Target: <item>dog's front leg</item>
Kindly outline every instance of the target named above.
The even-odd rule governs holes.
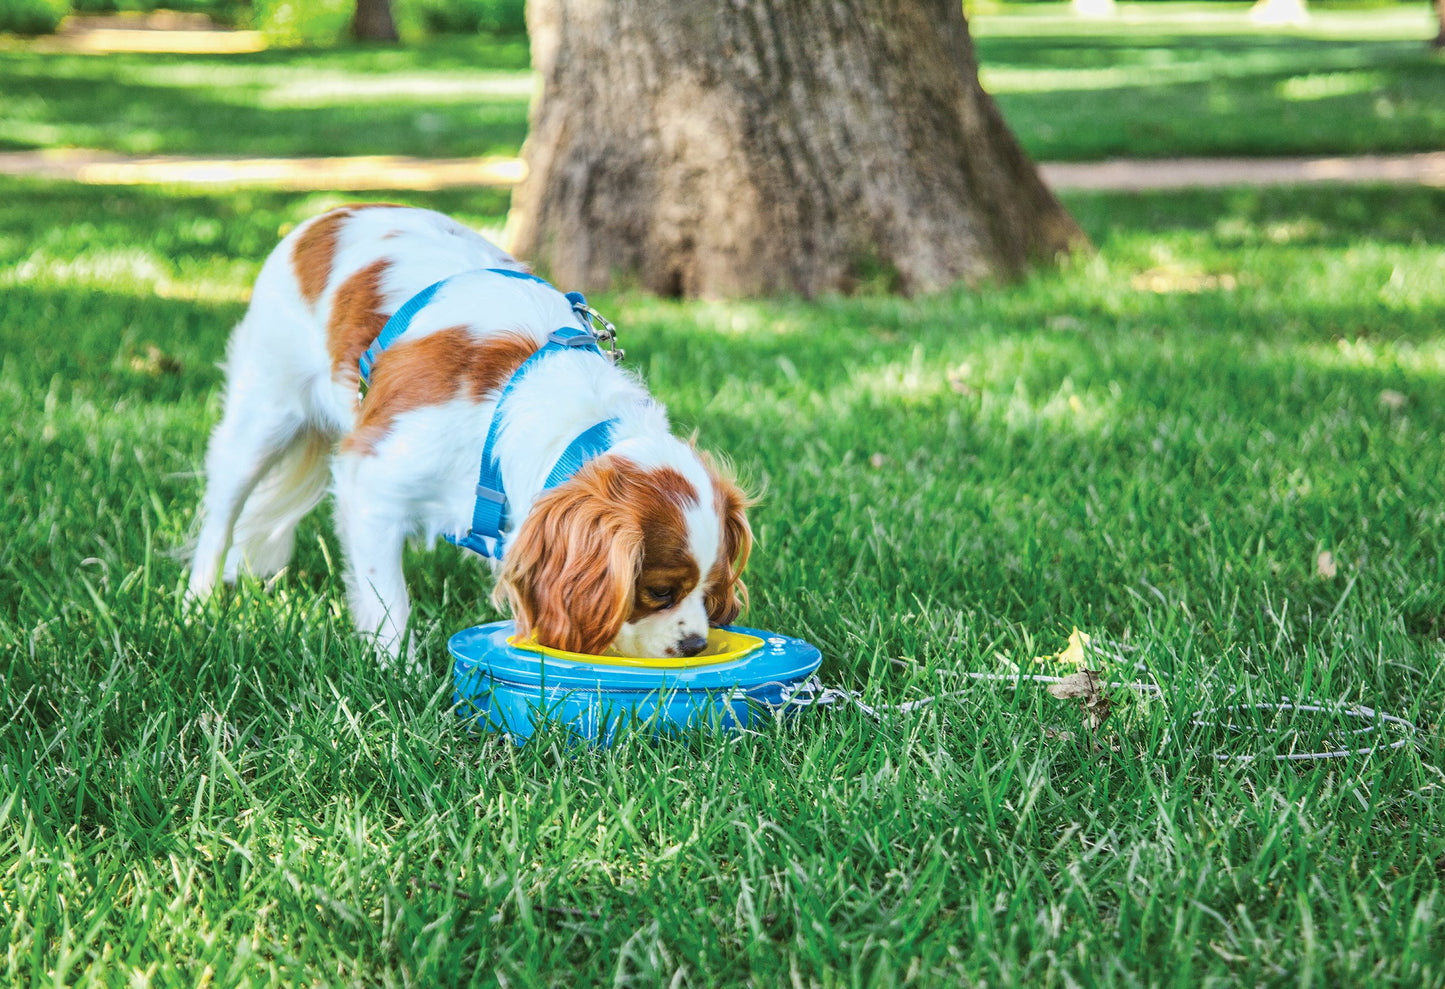
[[[398,520],[386,518],[373,511],[350,485],[338,484],[336,493],[337,529],[347,563],[346,578],[349,601],[356,627],[364,635],[374,634],[377,647],[391,660],[401,657],[407,645],[406,630],[410,608],[402,564],[407,527]]]

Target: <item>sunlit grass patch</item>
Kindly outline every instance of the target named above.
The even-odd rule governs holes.
[[[1264,29],[1249,20],[1247,5],[1122,4],[1118,18],[1078,19],[1065,4],[1018,5],[972,17],[982,78],[1027,150],[1040,160],[1091,160],[1110,156],[1277,155],[1435,150],[1445,134],[1445,110],[1437,96],[1437,65],[1423,41],[1434,33],[1426,4],[1359,11],[1316,9],[1304,29]],[[527,103],[535,85],[526,40],[446,38],[401,46],[222,54],[75,54],[13,43],[0,44],[0,148],[80,147],[133,154],[234,154],[243,146],[247,156],[380,155],[459,157],[518,154],[525,133]]]
[[[1119,4],[1117,18],[1089,21],[1070,16],[1066,6],[1009,7],[1002,15],[982,14],[971,21],[978,43],[981,78],[1030,152],[1041,160],[1218,155],[1252,156],[1435,150],[1445,118],[1434,94],[1438,67],[1425,42],[1435,31],[1424,7],[1345,11],[1312,8],[1309,24],[1299,28],[1267,28],[1251,23],[1245,5]]]
[[[449,157],[515,154],[524,135],[531,82],[525,43],[450,39],[395,50],[360,49],[220,55],[82,55],[0,47],[0,79],[7,97],[0,107],[0,144],[15,147],[80,147],[136,154],[233,154],[243,147],[247,156],[368,155],[380,154]]]
[[[1425,190],[1240,191],[1068,198],[1100,253],[983,293],[684,304],[620,291],[593,298],[680,429],[728,455],[763,501],[755,511],[749,623],[805,636],[825,650],[824,677],[880,705],[937,696],[936,704],[880,725],[850,707],[743,734],[582,750],[550,732],[525,748],[467,732],[450,712],[446,635],[495,615],[482,571],[448,547],[407,557],[426,675],[385,673],[351,632],[327,509],[304,524],[293,563],[270,587],[249,581],[194,610],[183,607],[181,562],[169,554],[191,531],[206,433],[218,414],[219,358],[258,265],[280,236],[342,196],[0,184],[0,457],[8,465],[0,512],[0,942],[7,981],[112,982],[164,971],[187,982],[630,982],[1016,984],[1284,982],[1308,971],[1334,983],[1437,981],[1442,923],[1439,694],[1445,679],[1445,363],[1439,235],[1445,192]],[[1397,750],[1313,764],[1278,764],[1273,755],[1332,740],[1339,726],[1257,706],[1224,726],[1195,712],[1288,699],[1359,703],[1418,723],[1417,741]],[[971,680],[967,673],[1054,672],[1076,626],[1113,651],[1089,656],[1113,679],[1158,685],[1159,698],[1119,694],[1102,726],[1033,683]],[[459,192],[389,195],[494,227],[506,206],[502,195]]]

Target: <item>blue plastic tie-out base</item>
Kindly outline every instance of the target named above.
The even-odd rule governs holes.
[[[520,746],[544,723],[562,726],[575,736],[606,747],[621,733],[635,730],[659,736],[708,725],[726,730],[753,725],[784,705],[792,689],[812,675],[821,663],[820,650],[799,639],[733,625],[726,630],[755,636],[762,642],[741,657],[723,663],[672,668],[640,668],[566,660],[515,647],[507,642],[515,630],[511,621],[501,621],[462,630],[448,640],[454,663],[455,699],[458,713],[480,728],[508,733]]]

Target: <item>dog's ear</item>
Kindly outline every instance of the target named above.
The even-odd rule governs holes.
[[[505,552],[494,598],[509,601],[519,638],[535,633],[539,644],[566,651],[596,654],[611,645],[631,612],[635,582],[642,566],[643,535],[639,524],[616,499],[609,498],[603,472],[593,465],[563,485],[540,498]]]
[[[738,485],[728,470],[706,454],[701,456],[712,480],[716,507],[720,519],[722,535],[718,558],[707,578],[705,590],[705,603],[710,623],[725,626],[735,620],[747,602],[747,590],[740,578],[749,558],[753,543],[753,535],[746,513],[755,503]]]

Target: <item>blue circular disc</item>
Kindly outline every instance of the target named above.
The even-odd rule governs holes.
[[[798,638],[732,625],[722,631],[758,638],[756,646],[723,662],[672,667],[616,665],[604,659],[594,662],[548,655],[507,642],[515,634],[512,621],[499,621],[462,630],[450,638],[458,713],[485,728],[508,732],[520,745],[544,722],[559,724],[587,740],[607,745],[620,731],[639,730],[660,734],[706,724],[730,729],[751,724],[769,710],[783,707],[792,690],[815,672],[822,660],[818,648]]]

